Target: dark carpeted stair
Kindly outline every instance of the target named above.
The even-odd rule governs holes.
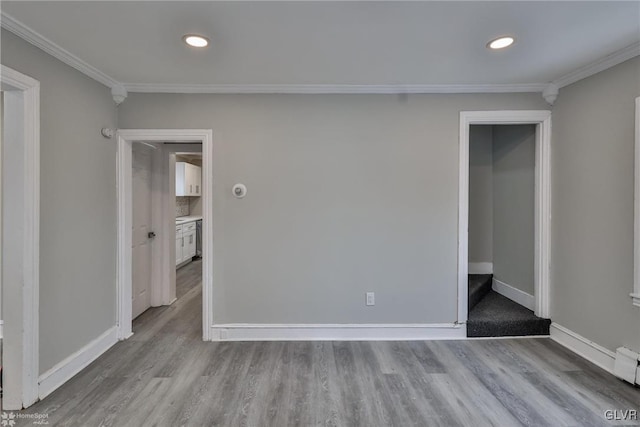
[[[486,280],[473,280],[473,275],[469,275],[469,301],[470,307],[467,323],[467,337],[525,336],[538,335],[549,335],[550,319],[543,319],[538,317],[530,310],[491,290],[491,280],[489,280],[489,290],[485,292],[486,286]],[[475,301],[478,293],[484,293],[479,301]],[[471,297],[473,291],[475,304],[471,306]]]
[[[470,274],[468,281],[468,310],[469,312],[492,290],[492,281],[493,275],[489,274]]]

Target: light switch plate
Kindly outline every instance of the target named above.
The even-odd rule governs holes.
[[[375,304],[375,293],[373,292],[367,292],[366,295],[366,305],[369,306],[374,306]]]

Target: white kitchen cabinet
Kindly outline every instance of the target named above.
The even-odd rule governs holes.
[[[182,263],[183,261],[183,246],[184,242],[183,237],[182,226],[177,226],[176,229],[176,250],[175,254],[176,260],[176,266]]]
[[[201,173],[201,167],[184,162],[176,162],[176,196],[201,196],[202,192]]]
[[[176,259],[176,266],[180,265],[189,261],[196,256],[196,220],[176,226],[176,251],[175,255]]]
[[[188,261],[192,259],[196,254],[196,230],[191,230],[193,231],[188,231],[183,233],[184,242],[183,255],[183,261]]]
[[[202,194],[202,171],[201,167],[195,166],[193,170],[193,175],[194,173],[193,179],[194,184],[195,196],[201,196]]]

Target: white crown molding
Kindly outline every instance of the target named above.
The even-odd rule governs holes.
[[[79,58],[60,46],[4,12],[1,12],[0,22],[1,26],[24,40],[37,47],[70,66],[110,88],[120,84],[116,80]]]
[[[549,105],[553,105],[556,100],[559,93],[559,88],[556,84],[552,83],[549,83],[543,91],[542,96]]]
[[[116,105],[119,105],[127,98],[128,94],[127,90],[124,86],[120,84],[115,84],[117,85],[112,86],[111,91],[112,96]]]
[[[577,69],[560,77],[552,82],[559,88],[561,88],[598,73],[610,68],[630,59],[640,55],[640,41],[633,44]]]
[[[124,86],[128,92],[149,93],[181,93],[185,94],[196,93],[219,94],[425,94],[478,93],[504,93],[527,92],[535,93],[544,91],[546,84],[464,84],[442,85],[414,84],[383,85],[329,84],[235,84],[231,85],[221,84],[153,84],[125,83]]]

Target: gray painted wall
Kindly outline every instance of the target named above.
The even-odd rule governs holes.
[[[41,193],[40,282],[40,371],[44,372],[90,342],[115,324],[116,224],[116,169],[115,165],[116,143],[100,137],[101,127],[116,127],[117,113],[109,89],[82,74],[2,29],[1,46],[1,63],[38,80],[41,84]]]
[[[214,137],[214,271],[213,314],[215,323],[430,323],[453,322],[456,318],[458,142],[459,116],[460,110],[545,109],[545,104],[538,94],[444,95],[393,96],[389,95],[219,95],[133,94],[118,108],[121,128],[213,128]],[[231,196],[231,187],[238,181],[248,186],[248,196],[239,201]],[[376,307],[365,307],[365,291],[376,291]]]
[[[493,262],[494,278],[529,294],[534,295],[535,203],[535,143],[536,125],[499,125],[493,127]]]
[[[469,192],[468,259],[470,263],[493,263],[493,153],[493,127],[489,125],[471,125],[469,139]]]
[[[551,272],[552,290],[552,318],[556,322],[611,350],[622,345],[640,352],[640,309],[633,306],[629,294],[633,291],[634,133],[634,100],[640,93],[640,58],[636,58],[562,89],[553,110],[552,171],[552,260]]]

